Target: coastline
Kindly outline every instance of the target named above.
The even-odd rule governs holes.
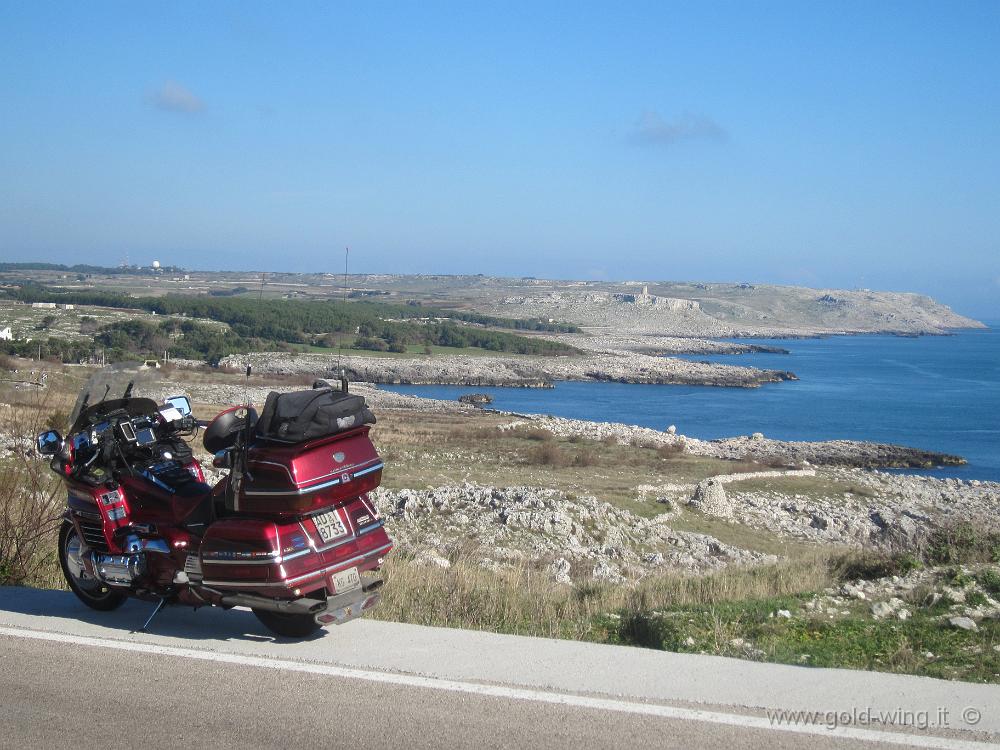
[[[696,385],[743,388],[757,388],[764,384],[798,379],[793,372],[778,370],[766,370],[743,366],[698,362],[655,356],[624,350],[593,349],[583,355],[575,357],[495,356],[467,357],[448,355],[391,359],[350,355],[339,357],[321,354],[300,354],[292,356],[281,352],[255,352],[248,355],[230,356],[219,362],[222,367],[241,367],[248,363],[259,373],[282,374],[314,374],[318,377],[337,377],[341,367],[352,380],[391,385],[455,385],[475,387],[512,387],[549,388],[556,381],[581,381],[673,385]]]

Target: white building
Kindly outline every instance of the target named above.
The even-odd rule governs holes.
[[[0,329],[0,340],[6,340],[8,341],[13,340],[13,336],[12,331],[10,326]]]
[[[37,309],[56,309],[56,303],[52,302],[35,302],[30,306]]]

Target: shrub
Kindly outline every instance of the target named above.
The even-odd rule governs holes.
[[[56,534],[62,518],[63,502],[59,481],[49,469],[46,461],[36,459],[32,452],[27,455],[19,452],[0,463],[0,585],[55,585],[60,580],[56,558]],[[19,405],[11,411],[11,419],[4,427],[17,437],[31,439],[45,428],[45,418],[53,413],[51,391],[43,391],[31,395],[28,403]]]
[[[685,444],[679,441],[678,442],[663,444],[657,448],[657,452],[660,457],[667,459],[675,458],[685,452]]]
[[[974,591],[966,595],[965,600],[966,604],[973,607],[978,607],[987,604],[987,599],[986,595],[978,591]]]
[[[558,467],[563,467],[569,465],[569,460],[565,453],[556,445],[550,442],[543,442],[529,453],[528,462],[537,465],[544,465]]]
[[[538,428],[533,428],[525,430],[519,431],[518,434],[525,439],[535,441],[547,441],[552,440],[553,434],[546,430]]]
[[[924,546],[923,555],[925,560],[932,564],[946,565],[981,562],[993,562],[1000,549],[1000,527],[987,525],[982,522],[958,521],[939,527],[931,532]]]
[[[388,345],[382,339],[370,337],[359,336],[354,342],[353,348],[358,349],[374,351],[388,351]]]
[[[1000,570],[991,568],[982,571],[978,577],[979,584],[987,591],[992,594],[1000,595]]]
[[[843,581],[859,580],[875,580],[895,575],[904,575],[920,566],[920,560],[911,553],[888,553],[865,550],[858,552],[849,552],[838,558],[831,559],[831,570],[837,579]]]
[[[45,427],[59,431],[64,434],[69,427],[69,413],[62,409],[56,409],[51,412],[45,423]]]
[[[963,588],[971,584],[974,579],[959,568],[951,568],[945,571],[945,577],[947,581],[952,587]]]

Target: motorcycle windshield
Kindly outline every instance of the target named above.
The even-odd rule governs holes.
[[[134,414],[155,412],[157,408],[156,402],[142,395],[152,391],[158,379],[153,370],[141,367],[135,363],[123,362],[110,365],[94,373],[84,385],[79,394],[70,416],[71,432],[78,431],[88,421],[101,414],[123,408]],[[131,384],[130,398],[125,398]]]

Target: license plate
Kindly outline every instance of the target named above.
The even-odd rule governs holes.
[[[315,516],[313,520],[316,526],[318,532],[323,542],[328,542],[348,534],[347,530],[339,515],[336,511],[328,511]]]
[[[337,573],[335,573],[331,576],[334,592],[338,594],[358,588],[361,584],[360,576],[357,567],[354,567]]]

